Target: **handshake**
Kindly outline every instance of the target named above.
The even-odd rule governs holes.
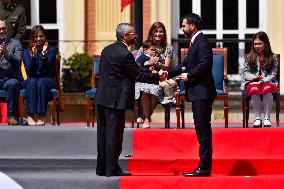
[[[168,76],[168,72],[161,69],[158,73],[159,74],[160,82],[162,82],[166,80]]]

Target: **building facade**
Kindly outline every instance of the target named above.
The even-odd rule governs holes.
[[[149,29],[152,23],[156,21],[160,21],[164,23],[166,27],[168,36],[168,40],[174,47],[178,58],[178,49],[184,46],[183,36],[180,32],[180,19],[183,15],[193,12],[200,14],[204,22],[203,33],[212,41],[212,46],[229,48],[229,79],[232,81],[239,81],[244,61],[244,54],[249,52],[250,44],[249,40],[254,33],[261,30],[267,32],[270,38],[272,49],[275,53],[284,54],[284,24],[283,20],[284,16],[282,9],[284,5],[284,1],[280,0],[143,0],[143,41],[147,38]],[[42,24],[48,31],[49,40],[56,42],[64,59],[77,52],[82,52],[86,51],[91,55],[99,55],[102,49],[107,45],[115,41],[115,28],[118,23],[123,22],[129,22],[134,23],[134,18],[135,14],[133,5],[128,6],[121,13],[120,6],[120,0],[20,0],[19,3],[26,7],[28,20],[28,32],[34,24]],[[283,65],[281,68],[281,77],[283,77],[284,71]],[[282,94],[284,89],[284,84],[282,81],[281,86]]]

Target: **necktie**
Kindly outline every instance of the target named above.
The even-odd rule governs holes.
[[[189,43],[188,52],[189,52],[192,46],[192,42]]]

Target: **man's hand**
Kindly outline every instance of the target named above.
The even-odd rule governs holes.
[[[168,72],[167,71],[163,71],[162,68],[159,72],[160,82],[162,82],[166,80],[168,75]]]
[[[6,48],[5,42],[4,44],[3,42],[0,46],[0,54],[1,56],[5,54]]]
[[[181,80],[186,81],[188,81],[188,73],[182,73],[182,74],[178,76]]]

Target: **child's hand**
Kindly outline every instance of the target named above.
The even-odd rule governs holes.
[[[153,73],[154,70],[155,72],[155,68],[156,67],[153,66],[149,67],[149,71]]]

